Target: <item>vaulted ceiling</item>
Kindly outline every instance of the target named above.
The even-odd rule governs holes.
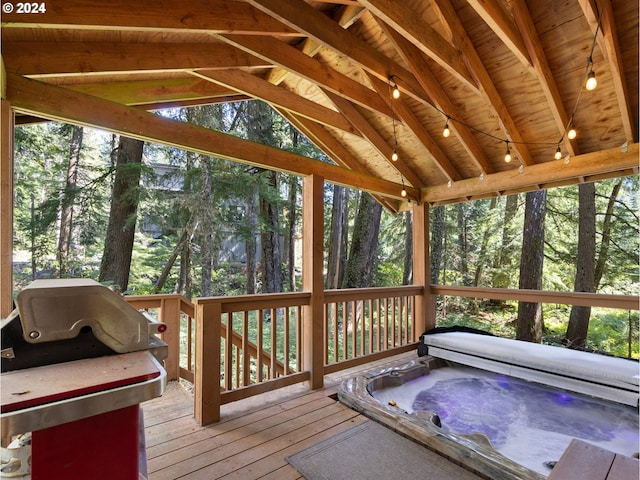
[[[117,0],[105,1],[67,0],[58,2],[3,4],[2,26],[3,95],[16,111],[18,123],[36,117],[97,126],[148,140],[305,175],[316,172],[330,181],[368,190],[393,211],[407,204],[401,193],[403,184],[411,199],[439,204],[638,173],[638,4],[629,0],[188,0]],[[256,98],[269,103],[332,159],[334,166],[158,117],[149,111],[170,107],[233,101]],[[590,68],[596,73],[598,87],[588,92],[583,86]],[[576,140],[568,140],[567,132],[572,122],[578,131]],[[397,84],[401,97],[393,100],[391,92]],[[452,134],[442,136],[447,123]],[[504,162],[507,148],[513,160]],[[561,159],[553,158],[559,147]]]

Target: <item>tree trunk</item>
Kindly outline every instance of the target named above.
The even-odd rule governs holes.
[[[405,248],[403,272],[403,285],[408,285],[412,283],[413,273],[413,242],[412,219],[412,213],[408,210],[405,214]]]
[[[542,286],[542,279],[544,255],[544,241],[546,206],[546,189],[527,193],[526,198],[522,251],[521,255],[519,288],[540,290]],[[540,343],[542,338],[543,327],[542,304],[533,302],[519,302],[516,331],[516,339]]]
[[[123,292],[127,290],[130,270],[136,223],[136,219],[140,190],[139,185],[140,181],[142,157],[144,142],[121,136],[118,149],[110,213],[105,242],[104,252],[102,258],[99,277],[99,282],[111,282]]]
[[[287,227],[285,239],[284,252],[286,260],[286,269],[288,286],[288,290],[292,292],[296,290],[295,265],[295,235],[297,219],[297,199],[298,185],[296,176],[290,175],[288,182],[289,188],[287,218]]]
[[[492,287],[497,288],[510,288],[511,271],[513,270],[513,260],[517,254],[514,247],[515,229],[513,224],[513,220],[517,212],[519,196],[516,194],[507,196],[504,208],[503,222],[502,227],[502,237],[499,252],[494,263],[494,272],[492,278]],[[490,302],[495,305],[504,305],[504,300],[493,300]]]
[[[64,277],[68,270],[68,259],[72,236],[74,199],[76,191],[81,149],[83,140],[83,127],[73,126],[71,131],[70,148],[65,190],[63,195],[62,202],[59,237],[57,253],[59,269],[59,276]]]
[[[257,191],[255,188],[251,193],[248,199],[247,212],[247,226],[248,233],[245,240],[246,262],[246,294],[256,294],[256,281],[257,261],[256,256],[257,250],[256,237],[258,225],[257,208],[258,196]]]
[[[622,185],[622,181],[618,181],[613,188],[608,203],[602,228],[602,239],[600,245],[598,257],[596,262],[594,278],[594,292],[597,291],[601,280],[604,273],[605,267],[608,257],[609,248],[611,240],[611,232],[613,224],[613,210],[620,190]]]
[[[591,183],[579,184],[579,217],[578,240],[578,249],[576,261],[576,272],[574,286],[574,291],[594,293],[595,263],[595,185]],[[565,338],[568,344],[579,347],[584,346],[587,337],[591,307],[573,305],[572,307]]]
[[[467,224],[465,216],[465,205],[461,203],[456,204],[457,216],[458,241],[460,264],[460,273],[462,277],[462,285],[467,286],[471,284],[470,280],[468,264],[467,231]]]
[[[476,266],[476,270],[474,275],[473,286],[476,287],[480,286],[481,283],[485,265],[487,261],[488,254],[487,250],[488,248],[489,238],[491,234],[490,225],[485,225],[482,239],[480,251],[478,257],[478,262]],[[496,208],[496,199],[495,197],[490,200],[490,204],[489,209],[490,211]]]
[[[280,229],[279,212],[277,204],[270,199],[271,195],[263,195],[260,199],[261,216],[265,227],[261,229],[262,263],[263,270],[262,289],[262,293],[275,293],[283,291],[282,258],[280,243]],[[271,192],[279,192],[279,188],[278,173],[274,171],[267,171],[269,185]]]
[[[431,209],[431,230],[430,253],[431,283],[434,284],[439,284],[440,273],[443,257],[443,253],[445,221],[445,206],[439,206]]]
[[[344,272],[344,262],[346,257],[347,237],[345,230],[348,226],[348,190],[344,187],[338,185],[334,185],[333,190],[333,196],[329,237],[327,265],[326,289],[336,289],[340,287]]]
[[[382,209],[382,205],[367,193],[362,193],[359,204],[354,226],[352,241],[344,278],[343,288],[358,288],[369,287],[371,284],[372,272],[377,253],[378,236]]]
[[[199,211],[201,212],[200,221],[201,267],[201,288],[200,295],[205,297],[212,296],[212,267],[214,259],[214,251],[212,201],[212,171],[211,158],[203,155],[200,156],[201,174],[202,186],[201,184],[200,206]]]
[[[153,290],[154,294],[160,292],[164,287],[168,278],[172,268],[175,262],[180,255],[184,248],[184,245],[187,239],[186,228],[181,237],[175,247],[171,255],[165,264],[157,281],[154,286]]]

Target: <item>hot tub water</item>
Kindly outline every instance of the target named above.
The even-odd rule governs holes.
[[[639,436],[638,409],[601,400],[585,395],[570,392],[470,367],[457,366],[432,369],[429,374],[406,382],[400,386],[375,389],[370,393],[383,405],[394,403],[405,412],[427,411],[436,413],[440,418],[443,430],[459,434],[481,433],[487,436],[493,447],[505,456],[526,467],[545,475],[551,470],[544,463],[558,460],[573,438],[579,438],[612,451],[629,456],[639,451]]]

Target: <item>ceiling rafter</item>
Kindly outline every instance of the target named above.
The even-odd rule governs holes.
[[[521,32],[517,27],[510,15],[504,8],[502,3],[496,0],[466,0],[469,4],[476,12],[495,33],[520,61],[524,65],[533,70],[533,64],[530,58],[530,51],[525,45]]]
[[[448,180],[460,180],[462,177],[445,153],[435,141],[419,120],[401,97],[394,101],[394,110],[403,122],[419,140],[431,156],[437,167]],[[388,91],[388,85],[375,77],[370,76],[370,80],[380,95]],[[404,161],[402,157],[397,161]]]
[[[140,109],[125,106],[36,80],[29,79],[7,72],[7,90],[6,97],[13,109],[28,114],[35,114],[47,119],[85,126],[93,126],[130,137],[243,163],[301,175],[317,174],[331,182],[380,194],[401,200],[400,192],[396,183],[334,165],[202,127],[152,114]],[[410,188],[411,195],[419,195],[418,189]]]
[[[3,47],[6,53],[8,70],[35,78],[54,75],[65,75],[88,76],[89,74],[151,72],[170,72],[202,68],[213,69],[222,69],[243,67],[260,68],[271,67],[269,63],[246,52],[242,52],[231,46],[217,43],[207,44],[175,44],[159,43],[150,45],[143,43],[71,42],[57,42],[53,49],[50,42],[12,42]]]
[[[404,92],[420,102],[424,102],[425,93],[420,85],[409,71],[373,48],[350,31],[344,29],[330,18],[324,15],[305,2],[284,2],[280,0],[246,0],[257,8],[269,14],[317,42],[339,53],[347,56],[361,68],[385,81],[391,76],[401,79],[400,87]]]
[[[296,112],[300,115],[320,123],[337,128],[346,132],[358,135],[358,131],[353,127],[352,123],[340,113],[304,98],[282,87],[275,86],[260,78],[240,70],[233,70],[197,70],[192,73],[205,80],[209,80],[270,104],[276,105],[284,109]]]
[[[287,111],[277,109],[277,111],[324,153],[339,165],[355,171],[374,176],[375,172],[370,171],[364,166],[338,141],[328,132],[324,126],[316,123]],[[397,200],[372,193],[375,199],[392,212],[397,213],[400,209]]]
[[[552,73],[547,59],[541,44],[530,14],[524,0],[512,0],[512,10],[516,24],[521,33],[541,86],[558,127],[558,137],[561,138],[567,152],[572,156],[579,154],[577,143],[568,139],[564,133],[566,128],[570,121],[570,117],[565,108],[557,85]]]
[[[439,109],[460,120],[462,116],[433,74],[421,51],[385,23],[379,19],[379,23],[394,44],[396,49],[415,74],[417,79],[427,93],[431,102]],[[480,174],[485,173],[493,173],[494,170],[481,147],[466,125],[462,123],[451,123],[450,128],[457,137],[478,169]]]
[[[336,23],[345,29],[349,27],[358,20],[364,9],[359,6],[348,6],[340,9],[333,18]],[[322,50],[323,46],[319,43],[311,38],[305,38],[296,46],[300,52],[312,57]],[[282,67],[275,67],[268,75],[267,80],[274,84],[279,84],[290,72]]]
[[[132,2],[128,0],[111,0],[107,2],[88,2],[81,0],[66,0],[62,3],[47,5],[46,15],[15,14],[14,21],[3,19],[8,26],[33,28],[102,30],[176,32],[188,32],[200,31],[214,33],[234,32],[241,34],[257,34],[299,37],[299,33],[256,9],[247,3],[233,0],[190,0],[186,2],[182,0],[155,0],[151,2]]]
[[[130,106],[134,105],[141,106],[151,109],[157,109],[159,104],[170,102],[198,102],[202,101],[215,103],[217,99],[238,95],[235,91],[214,83],[191,76],[185,78],[112,82],[107,84],[99,82],[67,85],[64,87],[83,93]]]
[[[498,116],[507,139],[512,141],[521,161],[525,165],[532,165],[534,161],[525,141],[510,114],[484,65],[450,1],[446,0],[438,0],[437,6],[452,32],[454,41],[464,56],[471,74],[475,78],[485,100],[494,110]]]
[[[364,138],[368,140],[378,153],[384,158],[397,170],[403,175],[410,185],[417,187],[421,185],[420,179],[410,167],[403,162],[398,161],[396,162],[391,161],[393,149],[382,136],[361,113],[357,110],[355,106],[343,98],[330,92],[325,92],[336,106],[361,134]]]
[[[627,83],[625,79],[624,68],[624,63],[620,52],[620,48],[617,31],[613,17],[613,13],[610,1],[601,1],[601,8],[603,7],[601,27],[598,32],[597,39],[599,46],[610,66],[613,83],[621,113],[626,138],[628,142],[633,142],[636,137],[636,128],[631,111]],[[593,0],[579,0],[580,5],[594,33],[597,29],[598,17],[598,12]]]
[[[357,104],[362,107],[390,117],[392,112],[388,104],[372,90],[301,52],[297,49],[274,38],[250,36],[219,35],[222,40],[242,50],[279,66],[285,69]]]
[[[478,87],[477,81],[472,77],[467,67],[463,62],[456,48],[452,45],[416,14],[408,3],[391,0],[360,0],[364,5],[375,15],[411,41],[421,50],[456,78],[471,88],[477,91]]]

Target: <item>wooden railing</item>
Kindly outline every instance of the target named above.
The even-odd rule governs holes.
[[[159,336],[168,346],[168,356],[164,363],[168,380],[175,380],[182,378],[190,382],[194,383],[195,357],[194,353],[195,343],[194,337],[195,311],[193,303],[179,295],[158,295],[124,296],[125,300],[136,309],[146,312],[155,319],[167,324],[167,330]]]
[[[399,348],[414,344],[421,332],[416,332],[414,327],[415,297],[423,294],[423,288],[419,286],[404,286],[402,287],[330,290],[324,292],[325,305],[324,316],[325,374],[353,367],[389,355],[389,350],[397,354]]]
[[[324,307],[322,339],[304,335],[311,319],[304,317],[305,306],[309,305],[312,296],[306,292],[201,298],[192,303],[177,295],[130,296],[125,298],[134,307],[148,312],[169,326],[162,339],[169,345],[169,355],[165,363],[169,379],[184,378],[194,384],[194,415],[201,425],[219,420],[220,405],[309,380],[311,376],[310,365],[322,364],[322,376],[415,348],[415,342],[422,331],[416,331],[415,325],[425,325],[416,319],[417,301],[424,293],[421,286],[404,286],[391,288],[328,290],[323,293]],[[613,295],[431,285],[430,296],[439,295],[606,307],[630,310],[640,310],[639,296]],[[319,363],[308,357],[311,350],[324,356]],[[322,349],[310,348],[322,344]],[[426,324],[436,325],[434,319]]]
[[[196,338],[195,417],[203,424],[217,421],[221,405],[310,379],[310,367],[314,362],[305,356],[305,351],[319,351],[323,356],[323,375],[414,348],[416,338],[413,323],[415,296],[422,294],[422,287],[406,287],[339,290],[325,292],[324,326],[322,338],[313,338],[303,333],[310,319],[304,318],[304,306],[309,305],[311,295],[305,292],[225,297],[203,298],[195,300],[197,323]],[[324,349],[312,349],[311,345],[324,345]]]

